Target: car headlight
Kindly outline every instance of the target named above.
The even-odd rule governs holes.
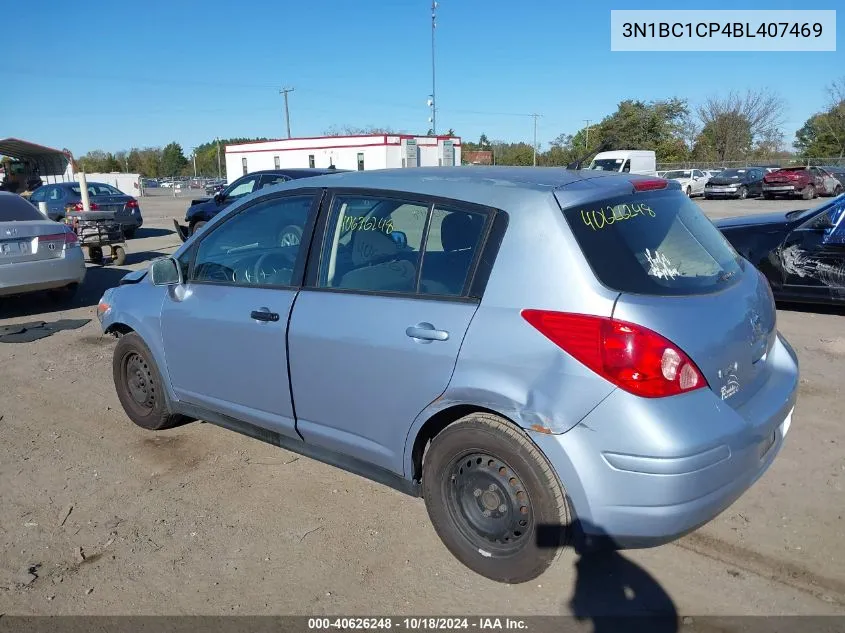
[[[97,317],[100,321],[112,310],[112,299],[114,288],[109,288],[104,293],[98,303],[96,312]]]

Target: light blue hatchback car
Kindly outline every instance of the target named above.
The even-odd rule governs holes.
[[[776,329],[776,310],[767,280],[735,251],[676,183],[641,176],[544,168],[478,168],[473,167],[351,172],[285,183],[253,193],[213,219],[174,254],[128,276],[104,294],[97,310],[104,331],[120,336],[113,363],[115,389],[130,420],[153,431],[193,419],[205,420],[323,461],[424,498],[435,529],[449,550],[473,571],[502,582],[523,582],[539,576],[568,544],[612,543],[615,547],[642,547],[668,542],[708,522],[738,498],[772,463],[790,426],[798,383],[797,356]],[[293,217],[303,233],[299,245],[282,240]]]

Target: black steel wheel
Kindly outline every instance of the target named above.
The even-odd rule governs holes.
[[[542,574],[553,562],[570,539],[571,517],[563,488],[549,463],[525,432],[499,417],[485,413],[475,413],[458,420],[435,437],[424,457],[422,486],[428,512],[436,531],[451,553],[473,571],[493,580],[510,583],[526,582]]]
[[[88,249],[89,260],[93,263],[98,264],[102,264],[104,260],[103,251],[101,247],[97,246],[89,246]]]
[[[166,393],[163,387],[163,381],[149,349],[137,333],[131,332],[120,338],[115,349],[113,360],[113,377],[118,397],[128,417],[140,427],[151,430],[159,430],[172,427],[186,420],[182,417],[171,413]]]

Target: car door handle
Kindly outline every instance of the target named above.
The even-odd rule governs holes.
[[[426,322],[422,322],[414,326],[409,326],[405,331],[406,335],[411,338],[424,342],[439,341],[446,341],[449,337],[448,331],[442,330],[438,330],[431,324]]]
[[[258,321],[267,322],[275,322],[279,321],[279,314],[272,312],[267,308],[263,307],[258,310],[251,311],[251,318]]]

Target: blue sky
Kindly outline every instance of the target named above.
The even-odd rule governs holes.
[[[426,101],[431,90],[430,0],[351,0],[234,2],[182,0],[134,2],[43,0],[37,12],[16,11],[4,16],[3,59],[0,69],[0,137],[15,136],[57,147],[68,147],[77,155],[96,148],[108,150],[160,145],[176,139],[189,153],[191,147],[214,137],[285,136],[282,85],[294,86],[290,99],[292,136],[317,136],[333,126],[387,126],[418,134],[428,130]],[[533,112],[541,113],[537,138],[544,146],[560,133],[575,133],[588,118],[595,122],[613,111],[620,100],[685,97],[694,105],[709,95],[750,88],[771,88],[783,95],[786,142],[791,143],[796,129],[825,102],[825,85],[845,72],[845,39],[840,0],[816,0],[812,9],[840,9],[836,53],[611,53],[609,29],[611,8],[700,8],[671,2],[643,1],[637,5],[561,0],[439,0],[437,34],[437,75],[438,131],[454,128],[459,135],[474,140],[483,132],[493,139],[531,141]],[[795,3],[782,0],[728,2],[709,0],[706,9],[792,9]]]

